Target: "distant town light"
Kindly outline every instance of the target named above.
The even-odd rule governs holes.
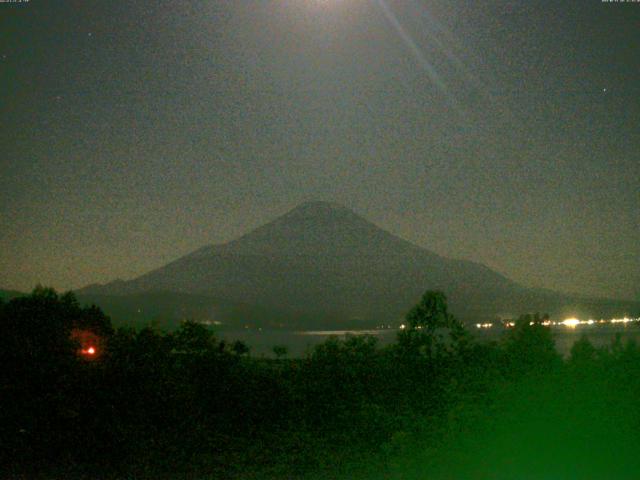
[[[632,321],[634,321],[633,320],[627,317],[623,317],[625,318],[616,319],[612,319],[611,322],[612,323],[628,323]]]
[[[547,319],[540,322],[541,325],[549,327],[553,327],[557,326],[562,327],[567,327],[573,329],[582,326],[589,326],[599,324],[621,324],[625,325],[629,323],[640,323],[640,317],[636,318],[625,317],[621,318],[613,318],[608,320],[604,319],[596,320],[593,319],[583,320],[573,317],[558,322]],[[478,329],[484,329],[491,328],[495,325],[492,323],[476,323],[475,326]],[[510,328],[515,327],[515,322],[511,321],[507,321],[502,324],[506,328]],[[531,327],[537,323],[532,321],[528,323]]]
[[[476,328],[481,329],[486,329],[491,328],[493,327],[493,323],[478,323],[477,325],[476,323]]]
[[[561,324],[569,327],[574,328],[582,322],[576,318],[569,318],[559,323]]]

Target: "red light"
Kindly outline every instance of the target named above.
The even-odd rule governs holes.
[[[85,355],[95,355],[96,351],[97,350],[93,347],[89,347],[89,348],[80,350],[82,351],[80,352]]]

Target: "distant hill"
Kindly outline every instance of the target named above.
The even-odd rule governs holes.
[[[95,304],[100,306],[112,319],[115,326],[123,326],[140,327],[150,325],[163,329],[171,329],[177,326],[181,320],[190,319],[215,325],[219,328],[253,326],[259,325],[277,327],[286,327],[282,320],[287,316],[276,309],[257,305],[227,302],[206,296],[171,292],[161,292],[139,293],[124,295],[107,295],[76,292],[79,301],[83,304]]]
[[[449,259],[400,238],[376,226],[343,206],[322,202],[310,202],[301,205],[275,220],[225,244],[207,246],[130,281],[117,281],[104,285],[91,285],[77,292],[81,299],[94,301],[106,309],[120,309],[120,315],[130,315],[153,297],[167,317],[197,317],[237,325],[248,323],[267,325],[285,325],[300,328],[371,326],[398,322],[426,289],[440,289],[447,294],[453,312],[464,321],[472,322],[534,311],[548,312],[554,315],[608,316],[638,310],[638,305],[631,302],[573,297],[546,290],[526,288],[481,264],[464,260]]]
[[[7,301],[13,298],[25,295],[25,293],[19,292],[20,291],[10,290],[0,289],[0,298],[1,298],[5,301]]]

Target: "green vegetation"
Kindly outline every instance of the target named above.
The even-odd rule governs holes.
[[[477,344],[448,311],[444,294],[429,291],[407,316],[407,326],[394,345],[380,349],[374,337],[333,338],[318,346],[306,358],[289,358],[285,346],[274,346],[275,359],[255,359],[241,342],[226,344],[205,326],[188,321],[171,334],[154,330],[112,329],[108,318],[96,307],[81,307],[71,294],[57,295],[53,290],[38,288],[30,295],[0,303],[0,477],[53,478],[243,478],[481,479],[636,478],[640,467],[640,408],[640,348],[616,341],[608,348],[597,348],[581,338],[565,361],[556,353],[550,330],[542,325],[540,317],[522,317],[500,343]],[[91,354],[84,343],[96,341],[96,351]]]

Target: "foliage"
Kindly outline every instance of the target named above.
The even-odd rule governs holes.
[[[407,354],[420,355],[432,359],[447,353],[457,352],[465,347],[469,340],[468,335],[464,327],[448,310],[446,296],[441,291],[425,291],[418,304],[413,307],[406,315],[406,328],[400,332],[398,339],[399,345]]]
[[[280,359],[287,356],[288,352],[288,348],[286,346],[282,345],[275,345],[272,350],[276,358]]]
[[[640,383],[640,352],[636,344],[616,341],[608,348],[594,348],[586,338],[577,342],[566,362],[556,354],[550,330],[543,325],[544,316],[522,316],[500,343],[475,343],[448,311],[444,294],[429,291],[407,316],[408,329],[399,336],[398,343],[381,349],[374,337],[356,336],[329,339],[302,358],[287,358],[285,347],[273,348],[278,360],[252,358],[245,343],[223,343],[209,327],[189,321],[169,333],[150,328],[113,330],[107,317],[96,307],[80,307],[72,294],[57,295],[52,289],[37,288],[31,295],[0,304],[0,352],[3,362],[0,371],[0,473],[1,477],[81,478],[127,478],[365,478],[369,479],[470,478],[634,478],[637,467]],[[106,352],[94,360],[83,359],[72,339],[73,328],[89,329],[105,340]]]
[[[507,361],[505,366],[509,372],[517,375],[525,373],[546,373],[558,367],[561,361],[556,349],[551,330],[541,323],[549,317],[536,314],[532,316],[528,314],[520,316],[515,322],[515,326],[508,331],[504,345]]]

